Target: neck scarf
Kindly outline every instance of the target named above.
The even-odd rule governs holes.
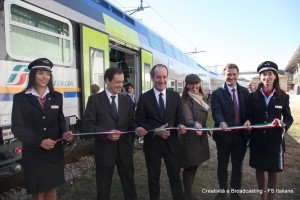
[[[199,105],[200,103],[200,107],[201,105],[207,112],[209,108],[209,107],[205,102],[203,99],[203,97],[199,95],[191,93],[192,92],[188,91],[189,96],[195,100]]]
[[[262,90],[265,96],[268,98],[273,91],[275,89],[272,89],[268,91]]]

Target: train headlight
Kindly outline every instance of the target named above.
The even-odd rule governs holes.
[[[18,173],[22,171],[22,166],[20,164],[16,164],[13,169],[14,171],[14,173]]]

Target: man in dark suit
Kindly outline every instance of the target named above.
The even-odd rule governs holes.
[[[121,134],[121,132],[133,131],[134,129],[138,136],[143,135],[145,130],[136,126],[134,122],[134,106],[130,99],[120,93],[124,83],[124,77],[123,73],[120,69],[111,67],[106,70],[104,76],[104,80],[107,85],[106,89],[102,92],[92,95],[89,97],[83,121],[83,127],[86,132],[112,132],[108,134],[101,134],[95,135],[95,150],[96,172],[97,196],[97,200],[110,199],[110,191],[112,182],[112,178],[115,164],[116,164],[122,185],[125,200],[135,200],[137,197],[134,179],[133,153],[133,149],[135,134],[131,132]]]
[[[239,72],[237,65],[231,63],[226,65],[223,71],[224,73],[225,81],[224,86],[217,89],[212,93],[211,101],[212,115],[215,123],[215,127],[221,127],[223,131],[215,131],[213,134],[213,138],[216,142],[218,159],[218,165],[217,172],[219,187],[225,191],[227,190],[228,185],[227,181],[228,177],[228,163],[231,156],[232,170],[230,185],[231,189],[241,189],[242,169],[242,165],[245,155],[247,147],[247,143],[249,136],[247,130],[228,130],[227,127],[243,125],[246,120],[246,101],[249,93],[247,88],[241,86],[237,83]],[[233,193],[229,196],[233,199],[240,199],[239,195],[237,193]],[[220,193],[216,199],[223,199],[226,195],[226,193]]]
[[[136,115],[136,121],[138,125],[149,131],[144,137],[143,151],[144,151],[148,177],[148,185],[150,200],[158,200],[160,196],[160,185],[159,181],[161,172],[161,158],[163,158],[166,166],[171,188],[173,199],[180,200],[184,199],[180,175],[180,145],[177,130],[168,130],[167,127],[179,126],[179,133],[186,133],[186,128],[182,125],[184,122],[182,114],[182,107],[179,93],[166,89],[167,86],[168,70],[166,66],[161,64],[157,64],[151,69],[150,74],[152,80],[154,84],[154,88],[146,92],[140,96],[137,106]]]

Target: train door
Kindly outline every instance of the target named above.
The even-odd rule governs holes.
[[[91,84],[97,84],[100,88],[100,90],[103,90],[105,86],[104,79],[104,72],[109,66],[109,39],[108,35],[104,33],[88,27],[83,25],[79,28],[81,28],[81,48],[82,52],[81,57],[81,61],[82,68],[81,66],[82,93],[83,109],[84,111],[89,96],[91,95]]]
[[[141,89],[142,93],[146,92],[146,91],[151,89],[152,88],[152,84],[150,75],[150,71],[153,65],[153,57],[152,53],[143,49],[141,51],[141,71],[142,75],[141,82]]]
[[[144,50],[132,45],[126,44],[113,38],[110,38],[110,44],[109,48],[110,56],[110,67],[117,67],[123,70],[124,78],[125,78],[124,82],[133,84],[135,88],[135,92],[136,100],[138,100],[139,95],[144,92],[150,89],[151,87],[150,71],[152,64],[152,53]],[[126,93],[125,88],[124,88],[123,92]]]
[[[109,51],[110,56],[109,57],[110,61],[109,66],[112,67],[116,67],[122,70],[124,75],[124,87],[126,83],[130,83],[134,86],[135,92],[139,91],[137,85],[139,81],[140,68],[139,61],[139,55],[140,51],[138,47],[134,47],[127,44],[126,45],[122,42],[112,38],[110,38]],[[124,95],[126,93],[125,88],[123,88]]]

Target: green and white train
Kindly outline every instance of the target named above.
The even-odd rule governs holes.
[[[160,63],[165,64],[169,70],[168,88],[172,89],[181,93],[184,87],[184,79],[186,75],[191,73],[198,74],[202,80],[202,86],[206,93],[213,90],[220,85],[221,80],[218,74],[209,71],[185,54],[178,48],[138,21],[108,2],[103,0],[0,0],[0,127],[0,177],[13,175],[21,170],[19,162],[22,152],[22,145],[10,130],[11,122],[12,99],[14,94],[23,90],[26,86],[28,73],[27,64],[36,58],[45,57],[53,61],[54,88],[64,94],[64,113],[68,123],[73,130],[82,118],[87,100],[91,93],[91,84],[98,84],[102,91],[105,87],[103,77],[105,69],[112,67],[119,67],[124,71],[125,81],[133,83],[135,87],[135,95],[138,96],[152,87],[149,71],[153,65]]]

